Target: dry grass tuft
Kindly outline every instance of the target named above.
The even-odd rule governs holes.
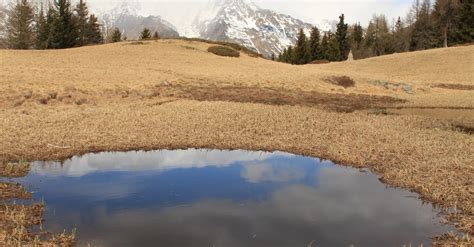
[[[208,48],[208,52],[210,52],[214,54],[219,56],[230,57],[239,57],[240,55],[241,54],[237,51],[231,48],[223,46],[212,46]]]
[[[0,182],[0,200],[9,199],[31,199],[31,193],[27,192],[24,188],[24,187],[19,184],[6,183]]]
[[[30,169],[30,163],[24,162],[13,163],[9,162],[11,163],[6,163],[4,164],[0,163],[0,177],[10,177],[8,178],[22,177],[26,176],[29,173]]]

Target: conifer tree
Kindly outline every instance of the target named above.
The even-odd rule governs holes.
[[[329,60],[328,50],[330,49],[329,46],[329,36],[328,36],[330,32],[324,32],[324,34],[321,43],[321,56],[320,54],[321,59],[328,60]]]
[[[6,30],[6,26],[5,26],[7,18],[7,11],[5,6],[3,6],[0,2],[0,48],[7,48],[7,42],[6,35],[7,37]]]
[[[152,39],[156,40],[160,39],[160,38],[159,34],[156,30],[153,35]]]
[[[433,14],[437,24],[439,25],[439,28],[442,33],[443,41],[443,47],[448,47],[448,39],[453,23],[455,19],[455,15],[457,14],[460,4],[458,0],[436,0]]]
[[[287,54],[286,59],[287,63],[295,64],[295,59],[294,50],[293,46],[290,45],[287,50]]]
[[[470,43],[474,41],[474,1],[472,0],[460,0],[459,8],[454,23],[455,28],[455,32],[452,34],[454,43]]]
[[[409,33],[407,28],[405,27],[403,22],[400,17],[398,17],[393,32],[393,51],[398,53],[405,52],[409,50]]]
[[[339,22],[337,25],[337,30],[335,35],[337,40],[340,51],[339,52],[339,59],[337,60],[346,60],[349,53],[348,34],[348,26],[344,21],[344,14],[341,14],[341,16],[339,16]]]
[[[113,28],[111,34],[109,35],[108,42],[112,43],[119,42],[122,40],[122,34],[118,28]]]
[[[80,0],[75,9],[76,15],[76,19],[78,38],[77,45],[82,46],[87,44],[88,42],[88,38],[87,36],[90,31],[89,23],[88,10],[85,0]]]
[[[356,50],[359,49],[363,41],[364,37],[364,31],[360,23],[356,23],[352,28],[350,35],[350,46],[351,48]]]
[[[140,34],[140,38],[138,39],[143,40],[147,40],[151,38],[151,33],[149,29],[148,28],[144,28],[142,32]]]
[[[56,14],[53,23],[51,31],[52,33],[52,37],[51,48],[58,49],[68,48],[76,46],[78,39],[78,33],[71,6],[70,0],[54,0],[54,6]]]
[[[87,44],[98,44],[103,43],[103,37],[102,33],[100,29],[100,26],[98,22],[98,18],[94,15],[93,14],[89,16],[87,25],[86,26],[86,31],[85,35]]]
[[[294,54],[294,61],[292,61],[296,64],[306,64],[308,61],[307,43],[307,39],[306,34],[305,34],[303,29],[300,29],[300,31],[298,37],[297,43],[295,47]]]
[[[339,41],[336,35],[335,35],[330,32],[328,34],[329,41],[328,42],[327,55],[327,59],[330,61],[340,61],[341,57],[342,57],[341,53],[341,49],[339,45]]]
[[[43,4],[41,4],[39,12],[37,16],[36,31],[36,35],[35,48],[38,49],[47,49],[48,47],[48,41],[50,34],[49,25],[48,25],[44,10]]]
[[[433,48],[438,47],[441,39],[438,31],[434,23],[433,17],[431,14],[431,0],[424,0],[420,5],[416,19],[413,25],[410,44],[410,50],[421,50]]]
[[[13,6],[8,13],[7,24],[7,31],[8,47],[15,49],[27,49],[32,48],[35,42],[34,31],[34,12],[33,8],[31,4],[28,0],[17,0]]]
[[[321,48],[320,43],[321,41],[319,29],[316,27],[314,27],[311,32],[310,38],[308,42],[308,52],[309,62],[312,61],[320,59],[322,59]]]

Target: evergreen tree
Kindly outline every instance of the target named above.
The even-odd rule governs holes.
[[[328,34],[328,39],[329,37],[327,52],[326,51],[327,56],[327,60],[332,61],[340,61],[341,57],[342,57],[341,53],[341,49],[339,45],[339,42],[338,37],[330,32]]]
[[[339,18],[339,22],[337,25],[336,37],[340,51],[339,52],[339,56],[341,56],[337,59],[341,61],[343,60],[347,60],[347,57],[349,53],[348,34],[348,26],[344,21],[344,14],[340,14],[342,15]]]
[[[16,4],[12,8],[8,13],[7,24],[7,31],[8,47],[15,49],[27,49],[32,48],[35,42],[34,31],[34,11],[32,6],[28,0],[17,0]]]
[[[313,61],[315,60],[322,59],[322,55],[320,43],[321,41],[320,32],[318,28],[316,27],[314,27],[311,32],[310,38],[308,44],[308,53],[309,61]]]
[[[46,26],[46,19],[44,11],[43,4],[41,4],[40,7],[39,13],[37,14],[36,21],[36,33],[35,48],[38,49],[45,49],[47,45],[47,36],[44,29]]]
[[[102,33],[100,29],[100,26],[98,22],[98,18],[94,15],[93,14],[89,16],[89,19],[86,27],[87,27],[85,35],[86,37],[86,43],[89,44],[99,44],[103,42],[103,37]]]
[[[57,17],[57,13],[53,6],[49,6],[48,12],[46,16],[46,23],[42,30],[43,30],[42,34],[40,35],[44,36],[42,38],[44,42],[43,45],[43,49],[49,49],[53,47],[53,29],[54,23]]]
[[[119,42],[122,40],[122,34],[118,28],[113,28],[111,34],[109,36],[108,42],[112,43]]]
[[[290,45],[287,50],[287,52],[286,59],[287,63],[295,64],[296,59],[295,58],[294,50],[293,46]]]
[[[90,31],[88,12],[88,8],[85,1],[83,0],[79,0],[79,2],[77,5],[75,10],[76,14],[76,19],[78,38],[77,45],[82,46],[88,44],[88,38],[87,36]]]
[[[157,31],[155,31],[152,38],[155,40],[161,39],[160,38],[160,37]]]
[[[352,27],[351,35],[350,33],[350,39],[351,43],[350,45],[352,49],[359,49],[363,41],[364,35],[364,31],[359,22]]]
[[[306,64],[308,61],[307,42],[307,38],[303,30],[301,28],[298,36],[297,43],[294,50],[294,58],[293,62],[296,64]]]
[[[405,28],[404,24],[401,19],[399,16],[395,24],[395,26],[393,32],[393,51],[398,53],[405,52],[409,50],[409,33],[407,28]]]
[[[6,30],[6,26],[5,26],[7,18],[7,10],[5,6],[3,6],[0,2],[0,48],[7,48],[7,41],[6,36],[7,38]]]
[[[421,50],[433,48],[438,47],[441,39],[438,33],[439,33],[435,25],[435,23],[431,14],[431,0],[424,0],[421,4],[419,8],[415,23],[413,25],[410,44],[410,50]]]
[[[78,33],[77,28],[71,8],[71,4],[69,0],[55,0],[54,5],[56,16],[51,30],[52,32],[52,39],[51,48],[58,49],[68,48],[76,46],[78,39]]]
[[[436,0],[433,14],[437,24],[438,24],[439,28],[442,33],[443,41],[443,47],[448,47],[448,40],[449,34],[451,30],[453,21],[455,20],[455,16],[459,8],[460,4],[458,0]]]
[[[460,0],[459,8],[454,22],[455,31],[452,36],[453,43],[470,43],[474,41],[474,0]]]
[[[149,29],[148,28],[144,28],[142,32],[140,34],[140,38],[138,39],[143,40],[147,40],[151,38],[151,33]]]
[[[329,38],[330,32],[325,32],[322,39],[321,44],[321,56],[320,54],[321,59],[328,60],[329,60],[329,57],[328,52],[330,48],[329,47]]]

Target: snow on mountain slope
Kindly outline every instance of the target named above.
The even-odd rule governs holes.
[[[157,31],[161,37],[179,37],[177,30],[173,25],[159,16],[149,16],[145,17],[138,14],[140,10],[140,5],[138,1],[135,0],[131,1],[124,1],[120,3],[108,13],[101,16],[106,32],[112,28],[119,28],[128,39],[137,39],[140,33],[144,28],[148,28],[153,32]]]
[[[287,15],[282,14],[269,10],[260,8],[250,0],[217,0],[196,18],[188,35],[193,33],[199,37],[207,39],[234,42],[241,44],[258,52],[269,58],[273,54],[278,55],[285,48],[295,43],[300,29],[302,28],[309,35],[312,25]]]

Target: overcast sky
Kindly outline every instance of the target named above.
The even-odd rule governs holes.
[[[336,20],[341,13],[345,13],[346,19],[349,23],[359,22],[365,26],[374,13],[386,15],[390,21],[399,16],[405,17],[408,10],[413,0],[253,0],[260,7],[277,11],[303,20],[310,23],[314,24],[321,20]],[[198,11],[207,4],[209,0],[130,0],[130,2],[138,1],[141,6],[141,14],[146,15],[160,15],[172,23],[178,26],[184,23]],[[125,0],[86,0],[93,10],[105,12]],[[5,2],[8,0],[0,0]]]

